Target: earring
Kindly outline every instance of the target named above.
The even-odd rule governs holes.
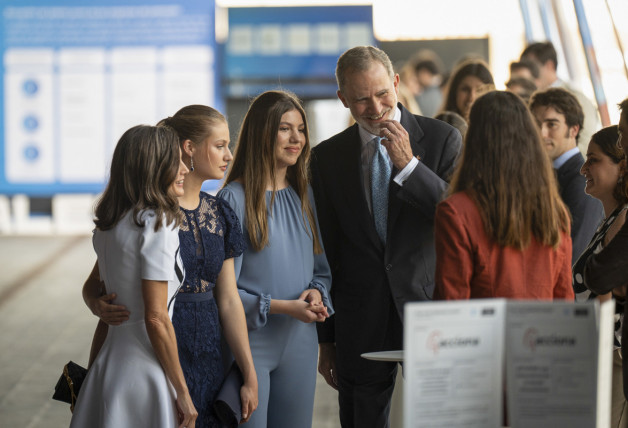
[[[193,158],[191,156],[190,161],[190,169],[189,167],[190,172],[193,172],[194,170]]]

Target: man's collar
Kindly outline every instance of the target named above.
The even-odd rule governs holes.
[[[576,154],[579,153],[579,149],[575,147],[565,152],[553,161],[553,167],[554,169],[558,169],[563,166],[566,162],[568,160]]]

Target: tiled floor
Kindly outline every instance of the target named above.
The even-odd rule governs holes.
[[[86,364],[93,331],[96,321],[82,301],[81,286],[96,260],[89,236],[79,237],[0,237],[0,427],[48,428],[68,427],[70,418],[69,406],[51,399],[53,388],[64,364],[70,359],[81,364]],[[336,395],[319,374],[316,393],[313,428],[338,428]]]

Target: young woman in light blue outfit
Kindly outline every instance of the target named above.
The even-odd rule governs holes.
[[[311,427],[317,364],[317,336],[314,322],[322,322],[333,313],[329,295],[331,275],[323,250],[315,213],[313,198],[307,181],[310,150],[305,112],[297,99],[291,94],[280,91],[268,91],[254,99],[243,122],[232,166],[219,196],[225,199],[239,217],[248,249],[234,261],[238,288],[245,308],[251,349],[258,378],[259,406],[245,427],[300,428]]]

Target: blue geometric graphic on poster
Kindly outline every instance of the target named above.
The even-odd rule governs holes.
[[[103,190],[107,177],[111,155],[116,142],[125,130],[140,123],[153,124],[187,104],[203,104],[221,107],[216,93],[218,74],[216,65],[215,2],[210,0],[61,0],[53,2],[42,0],[0,0],[0,143],[0,194],[21,193],[34,196],[48,196],[58,193],[97,193]]]

